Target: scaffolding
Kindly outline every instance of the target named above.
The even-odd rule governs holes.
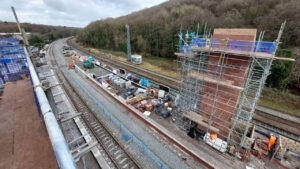
[[[213,35],[195,36],[189,44],[187,40],[183,40],[185,43],[180,53],[176,53],[180,64],[179,69],[181,76],[181,80],[179,89],[180,95],[179,111],[176,113],[178,123],[184,130],[188,131],[193,127],[202,132],[204,138],[207,134],[217,134],[218,139],[222,140],[226,145],[233,146],[239,151],[241,147],[248,148],[247,139],[251,126],[251,122],[258,99],[264,86],[265,81],[270,71],[273,59],[289,59],[285,58],[277,58],[275,56],[285,24],[285,21],[281,26],[278,36],[275,42],[263,42],[264,32],[261,32],[256,42],[256,29],[215,29]],[[246,34],[239,35],[239,31]]]
[[[21,75],[24,74],[29,75],[29,71],[24,50],[24,48],[19,45],[19,40],[14,38],[0,38],[0,85],[2,85],[8,82],[15,81],[21,79]]]

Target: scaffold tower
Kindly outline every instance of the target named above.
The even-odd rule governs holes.
[[[241,147],[245,148],[249,147],[247,137],[248,139],[252,126],[251,121],[253,117],[256,105],[263,89],[266,79],[269,74],[272,63],[274,59],[288,60],[288,58],[275,57],[275,56],[285,24],[285,21],[281,26],[277,39],[273,42],[269,42],[263,41],[264,32],[260,32],[259,37],[256,39],[257,29],[215,29],[212,35],[195,36],[189,43],[185,38],[185,43],[180,52],[176,54],[180,63],[179,70],[181,75],[180,88],[180,97],[179,110],[176,114],[180,127],[188,131],[193,127],[201,133],[204,138],[210,138],[206,136],[216,135],[221,142],[216,145],[226,149],[230,146],[235,146],[238,151]]]

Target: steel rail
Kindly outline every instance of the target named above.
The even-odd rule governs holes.
[[[94,114],[84,100],[78,93],[74,87],[64,73],[61,71],[59,65],[57,71],[59,79],[63,82],[63,86],[66,92],[76,108],[78,112],[82,113],[81,117],[92,133],[98,141],[105,151],[113,163],[116,168],[121,169],[135,169],[142,168],[134,159],[131,155],[127,153],[121,143],[116,139],[114,137],[107,128],[103,125],[101,123]],[[51,57],[54,58],[53,51],[53,47],[50,50]],[[56,64],[56,59],[55,62]]]
[[[76,169],[77,167],[72,156],[67,143],[59,125],[56,119],[52,109],[49,103],[46,95],[42,87],[41,83],[30,58],[26,49],[25,47],[24,49],[29,69],[33,84],[34,90],[37,96],[39,102],[43,117],[47,130],[52,146],[56,159],[58,166],[58,168],[63,169]]]
[[[72,37],[67,40],[67,44],[73,47],[78,50],[93,56],[101,61],[105,62],[114,66],[126,69],[139,75],[144,76],[147,78],[165,85],[169,86],[174,89],[178,91],[179,87],[180,81],[175,79],[154,73],[144,69],[133,67],[133,66],[123,62],[114,62],[111,60],[101,57],[98,56],[75,44],[71,41]],[[271,124],[264,122],[269,119],[265,118],[267,117],[262,117],[258,118],[258,116],[253,116],[253,121],[259,122],[258,125],[263,123],[266,125],[259,125],[262,127],[269,130],[273,127]],[[281,126],[280,124],[278,125],[277,123],[276,127],[276,131],[279,132],[279,131],[288,132],[295,135],[296,134],[289,131],[287,131],[283,128],[277,126]],[[277,117],[282,119],[283,120],[288,120],[281,117]],[[257,109],[254,111],[263,111],[261,110],[257,110]],[[281,134],[283,133],[281,132],[277,134]],[[282,134],[284,135],[286,136],[286,134]]]
[[[204,166],[201,166],[207,168],[211,169],[214,168],[213,164],[210,164],[210,163],[203,160],[197,153],[190,149],[185,145],[183,144],[178,140],[169,134],[168,131],[164,130],[163,130],[153,122],[147,119],[140,113],[136,111],[134,107],[130,106],[129,106],[124,102],[119,99],[114,95],[111,93],[106,89],[105,89],[96,81],[87,74],[76,65],[75,66],[75,70],[76,68],[79,72],[85,74],[83,75],[87,77],[88,81],[89,79],[93,84],[94,82],[95,86],[105,92],[108,96],[112,98],[134,115],[136,117],[141,120],[147,125],[151,127],[161,134],[171,143],[175,145],[188,154],[196,160],[201,164]]]

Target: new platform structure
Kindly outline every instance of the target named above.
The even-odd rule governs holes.
[[[188,130],[192,127],[204,134],[204,140],[209,140],[207,143],[223,152],[226,151],[228,145],[235,146],[238,150],[242,147],[247,148],[247,137],[250,133],[251,123],[255,108],[271,66],[274,59],[291,60],[288,58],[280,58],[275,56],[285,24],[284,22],[281,27],[277,38],[275,42],[263,42],[264,31],[260,33],[257,42],[256,39],[257,29],[214,29],[213,35],[194,36],[191,40],[185,39],[182,52],[176,53],[180,64],[181,81],[180,85],[180,110],[177,114],[178,124]]]

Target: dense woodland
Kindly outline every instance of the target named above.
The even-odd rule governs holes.
[[[256,28],[259,30],[265,30],[265,40],[275,40],[281,23],[287,19],[287,25],[283,37],[283,47],[290,46],[295,46],[300,44],[300,33],[299,29],[300,25],[300,4],[298,0],[207,0],[172,0],[157,6],[114,19],[109,19],[96,21],[88,25],[79,35],[79,40],[88,45],[96,47],[111,49],[118,49],[126,51],[126,37],[125,24],[128,23],[131,28],[131,38],[132,48],[134,52],[140,52],[163,57],[174,57],[173,53],[177,50],[178,38],[178,33],[182,24],[182,30],[196,31],[199,22],[201,27],[206,21],[209,28],[222,27],[228,28],[232,27],[251,28]]]
[[[285,19],[287,23],[283,36],[281,47],[290,49],[296,46],[300,46],[300,5],[299,0],[171,0],[162,4],[114,19],[110,18],[93,22],[80,32],[78,36],[79,41],[85,45],[97,48],[122,51],[126,52],[126,33],[125,24],[130,24],[131,41],[131,45],[133,53],[140,53],[145,56],[149,55],[163,57],[175,58],[174,53],[178,47],[178,34],[181,27],[183,31],[196,31],[198,23],[200,24],[200,33],[203,33],[204,23],[207,23],[207,28],[257,28],[258,31],[265,30],[265,35],[264,40],[269,41],[273,41],[277,36],[281,24]],[[291,76],[289,72],[294,72],[297,66],[287,63],[274,63],[278,66],[273,66],[273,72],[280,72],[279,80],[277,76],[269,78],[278,80],[268,80],[268,86],[284,89],[288,86],[296,87],[299,91],[299,72]],[[288,51],[288,56],[295,55]]]

